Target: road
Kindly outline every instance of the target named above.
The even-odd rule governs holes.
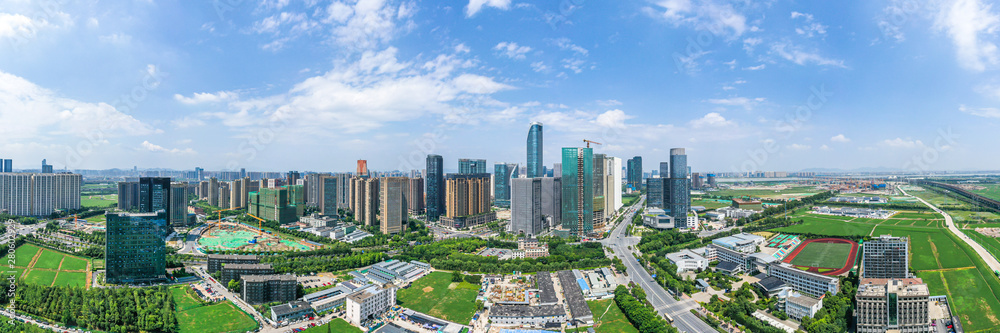
[[[210,278],[209,274],[201,267],[196,267],[192,269],[197,275],[203,279],[205,283],[210,284],[214,290],[222,294],[227,299],[246,312],[252,315],[260,324],[262,329],[273,327],[266,321],[264,319],[258,311],[228,290],[227,287],[216,281]]]
[[[626,266],[629,279],[643,288],[647,295],[647,299],[654,307],[659,314],[666,315],[674,319],[673,326],[677,327],[681,332],[714,332],[713,328],[689,311],[698,307],[697,303],[693,300],[678,301],[668,294],[639,264],[633,254],[633,250],[629,250],[629,245],[634,250],[639,242],[639,237],[625,237],[625,231],[631,222],[636,210],[641,209],[645,196],[638,201],[630,208],[621,221],[607,238],[601,242],[612,248],[616,255]]]
[[[1000,271],[1000,262],[978,243],[967,236],[956,227],[951,216],[945,212],[921,198],[906,193],[900,186],[899,190],[905,195],[913,197],[920,201],[938,213],[942,214],[945,219],[947,227],[957,236],[974,249],[992,270],[996,271]]]
[[[183,254],[193,254],[200,255],[205,254],[196,250],[198,246],[197,242],[199,235],[203,228],[207,228],[209,226],[205,225],[194,228],[190,231],[187,236],[182,247],[178,253]]]

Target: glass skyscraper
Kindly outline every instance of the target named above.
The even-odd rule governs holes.
[[[106,265],[106,278],[108,283],[135,283],[166,279],[165,262],[166,248],[161,231],[167,224],[167,213],[163,211],[152,213],[106,213],[105,255]]]
[[[642,156],[636,156],[627,161],[627,172],[626,176],[627,184],[635,190],[640,190],[642,187],[643,176],[642,163]]]
[[[495,163],[494,174],[494,205],[501,207],[510,207],[511,197],[511,181],[512,175],[516,172],[518,167],[517,164],[507,163]]]
[[[670,151],[670,178],[668,179],[669,189],[669,198],[665,197],[664,200],[669,202],[669,215],[673,217],[675,222],[675,226],[687,225],[687,214],[690,209],[690,194],[687,162],[684,148],[672,148]]]
[[[543,177],[543,132],[542,123],[535,122],[531,124],[527,138],[527,178]]]
[[[585,236],[593,231],[594,197],[593,154],[591,148],[562,148],[562,171],[561,175],[562,197],[561,201],[562,211],[562,227],[579,236]]]
[[[426,196],[425,203],[426,214],[428,221],[437,221],[439,217],[445,213],[445,209],[444,205],[445,199],[445,191],[443,167],[443,158],[439,155],[428,155],[426,161],[426,175],[425,184],[426,188],[425,193]]]
[[[473,174],[488,173],[485,159],[459,159],[459,174]]]

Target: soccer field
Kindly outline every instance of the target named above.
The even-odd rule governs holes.
[[[844,267],[853,245],[844,243],[822,243],[814,242],[804,245],[806,247],[794,257],[791,262],[793,265],[823,268],[833,268],[838,269]]]

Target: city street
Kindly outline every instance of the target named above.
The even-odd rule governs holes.
[[[645,199],[643,196],[638,202],[631,206],[620,223],[602,243],[611,247],[626,266],[629,279],[639,285],[647,293],[647,298],[659,314],[673,318],[673,326],[677,327],[681,332],[710,332],[715,330],[699,318],[689,311],[698,307],[697,303],[692,300],[677,301],[671,296],[640,266],[629,247],[634,250],[639,241],[638,237],[625,236],[625,231]]]

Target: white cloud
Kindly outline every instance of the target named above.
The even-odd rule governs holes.
[[[830,138],[831,141],[834,142],[846,143],[852,141],[843,134],[839,134]]]
[[[626,127],[625,122],[628,119],[634,118],[625,114],[625,112],[619,109],[615,109],[604,112],[596,117],[595,122],[598,126],[606,128],[615,128],[622,129]]]
[[[826,151],[826,150],[830,150],[829,146],[828,146],[825,144],[821,146],[820,149]]]
[[[97,18],[91,17],[90,17],[87,22],[87,26],[90,28],[95,28],[99,27],[99,21]]]
[[[561,60],[563,68],[568,69],[578,74],[582,72],[583,67],[586,63],[585,60],[576,58],[567,58]]]
[[[609,107],[612,106],[618,106],[623,104],[623,103],[617,100],[613,99],[608,99],[610,100],[601,100],[595,101],[600,105]]]
[[[516,59],[521,60],[526,58],[525,55],[533,49],[527,46],[521,46],[514,42],[500,42],[493,48],[501,54],[511,59]]]
[[[538,72],[545,72],[549,70],[550,68],[541,61],[537,61],[539,62],[535,62],[531,63],[531,67],[533,71]]]
[[[141,145],[141,149],[152,152],[158,152],[174,154],[195,154],[194,150],[190,148],[187,148],[183,150],[177,148],[169,149],[163,147],[149,142],[150,141],[143,141]]]
[[[570,39],[564,37],[562,38],[554,39],[553,42],[558,48],[565,50],[569,50],[579,54],[585,56],[589,54],[589,50],[586,49],[578,45],[572,43]]]
[[[742,69],[752,71],[761,70],[766,68],[766,64],[762,64],[755,66],[745,67]]]
[[[879,144],[892,148],[900,148],[909,149],[923,147],[923,143],[919,140],[905,139],[900,138],[896,137],[898,138],[884,140]]]
[[[748,54],[752,54],[756,46],[762,43],[762,39],[758,38],[747,38],[743,40],[743,48]]]
[[[905,22],[906,18],[912,15],[915,15],[913,5],[919,4],[905,0],[890,0],[890,5],[884,8],[877,20],[877,25],[885,38],[895,40],[897,43],[905,41],[905,35],[900,24]]]
[[[655,3],[653,7],[647,7],[643,10],[654,16],[659,17],[676,26],[687,26],[699,31],[707,31],[719,36],[734,38],[740,36],[747,30],[746,17],[735,9],[732,5],[719,3],[715,0],[662,0]]]
[[[793,62],[799,65],[813,64],[846,68],[842,60],[838,60],[826,58],[814,52],[808,52],[788,43],[781,42],[773,44],[772,43],[771,52],[785,59]]]
[[[812,14],[802,13],[794,11],[791,14],[791,19],[803,18],[805,25],[797,27],[795,30],[797,34],[807,37],[812,37],[818,35],[825,35],[827,27],[817,22],[814,22],[814,18]]]
[[[485,6],[506,10],[509,8],[511,1],[509,0],[469,0],[469,3],[466,9],[466,13],[467,17],[472,17],[477,13]]]
[[[104,103],[88,103],[58,96],[53,92],[17,76],[0,71],[0,110],[0,129],[5,141],[12,142],[66,135],[81,138],[98,136],[105,137],[114,137],[126,135],[143,135],[157,132],[154,128],[118,110],[115,106]]]
[[[215,93],[194,93],[190,98],[179,94],[174,94],[174,99],[181,103],[191,105],[207,103],[214,103],[230,101],[238,98],[238,93],[227,91],[222,91]]]
[[[938,13],[935,26],[940,29],[945,30],[951,38],[956,50],[958,61],[961,66],[974,71],[982,71],[996,66],[1000,61],[1000,55],[995,44],[988,39],[995,36],[1000,25],[1000,17],[992,11],[992,5],[982,3],[978,0],[956,0],[948,4],[943,5]]]
[[[107,35],[99,36],[99,41],[110,44],[121,45],[129,44],[131,42],[132,36],[122,33],[114,33]]]
[[[731,121],[724,118],[721,114],[714,112],[707,114],[701,118],[693,120],[689,124],[692,128],[699,129],[711,127],[722,127],[735,125],[735,123]]]
[[[389,0],[358,0],[354,3],[339,1],[334,1],[327,9],[328,17],[323,22],[332,25],[331,32],[334,41],[341,46],[358,50],[372,50],[395,38],[397,34],[412,23],[409,19],[414,13],[415,3],[408,1],[398,2]],[[400,25],[398,21],[407,21]]]
[[[48,25],[48,23],[44,21],[34,21],[29,17],[19,14],[0,13],[0,38],[12,38],[16,39],[31,38],[35,36],[37,29]]]
[[[185,117],[171,121],[171,123],[177,128],[186,128],[204,126],[205,122],[200,119],[189,117]]]
[[[743,107],[745,109],[750,110],[754,107],[760,103],[765,101],[766,99],[762,97],[752,98],[754,99],[743,97],[731,97],[733,98],[715,99],[708,99],[707,102],[718,105],[735,106]]]
[[[792,12],[791,13],[791,18],[794,19],[802,17],[807,21],[812,21],[814,17],[810,14],[794,11]]]
[[[472,50],[462,42],[454,47],[455,53],[468,53]]]
[[[810,150],[812,146],[794,143],[793,144],[787,145],[786,148],[790,150],[799,150],[801,151]]]
[[[989,118],[995,118],[1000,119],[1000,109],[987,107],[988,108],[969,108],[962,104],[959,108],[961,112],[980,117]]]

